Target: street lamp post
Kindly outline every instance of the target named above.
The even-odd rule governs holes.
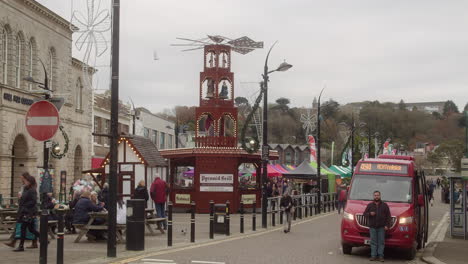
[[[293,66],[285,62],[281,63],[277,69],[268,72],[268,61],[270,53],[273,48],[277,43],[276,41],[271,47],[268,52],[266,58],[264,67],[263,82],[260,84],[264,94],[263,121],[262,142],[263,140],[262,151],[262,175],[261,179],[262,189],[262,227],[267,229],[267,205],[268,207],[267,198],[267,181],[268,177],[267,172],[267,167],[269,160],[268,130],[268,123],[267,125],[268,117],[268,110],[267,112],[268,104],[268,95],[267,97],[268,88],[269,74],[276,71],[286,71]]]
[[[318,191],[317,196],[318,194],[318,212],[320,215],[321,211],[321,139],[320,135],[321,129],[321,121],[320,117],[321,105],[321,96],[325,88],[325,86],[321,91],[318,98],[317,111],[317,175]]]
[[[41,204],[40,227],[40,239],[39,237],[40,245],[40,264],[47,264],[47,250],[48,246],[47,231],[47,223],[49,214],[45,204],[45,198],[48,192],[52,192],[52,182],[48,180],[50,177],[48,162],[49,164],[49,149],[48,140],[43,142],[43,168],[44,172],[42,181],[39,190],[41,194]],[[24,80],[33,83],[38,84],[43,86],[39,88],[45,89],[43,93],[45,101],[46,100],[50,99],[50,90],[48,85],[48,81],[47,72],[45,66],[42,61],[39,59],[44,71],[44,83],[36,82],[31,76],[24,78]]]
[[[112,61],[111,70],[112,74],[111,83],[111,122],[110,153],[109,176],[108,222],[107,257],[116,257],[116,214],[117,206],[116,208],[117,198],[117,169],[118,147],[117,143],[118,137],[118,121],[119,87],[119,42],[120,20],[120,0],[113,0],[112,29]]]

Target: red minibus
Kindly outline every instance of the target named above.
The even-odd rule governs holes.
[[[388,204],[392,217],[391,228],[385,232],[385,247],[399,248],[405,250],[408,259],[413,259],[416,254],[416,250],[422,248],[427,241],[428,223],[428,201],[426,193],[426,183],[424,173],[416,170],[413,156],[381,155],[377,158],[361,160],[357,165],[351,183],[341,225],[341,235],[343,254],[351,254],[353,247],[370,245],[370,238],[367,218],[363,214],[367,205],[373,201],[373,192],[377,190],[381,192],[381,199]]]

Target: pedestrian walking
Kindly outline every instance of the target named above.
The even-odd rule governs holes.
[[[134,192],[134,199],[141,199],[145,200],[145,209],[147,206],[147,201],[149,200],[149,196],[148,191],[146,187],[145,182],[146,181],[142,180],[138,183],[138,185]]]
[[[432,206],[433,206],[434,194],[435,185],[434,183],[430,183],[428,186],[428,191],[429,201],[431,205]]]
[[[158,176],[157,176],[153,182],[150,189],[150,195],[155,204],[157,217],[162,218],[166,218],[165,212],[166,194],[167,183],[163,180]],[[164,220],[163,225],[164,229],[166,229],[168,224]]]
[[[391,227],[391,216],[389,208],[387,204],[381,200],[381,194],[379,190],[373,192],[374,201],[368,204],[364,212],[364,216],[368,218],[369,227],[370,231],[371,249],[371,256],[370,261],[374,261],[378,260],[384,263],[385,231]]]
[[[344,186],[340,191],[338,197],[338,214],[342,213],[341,212],[341,208],[344,212],[344,210],[346,203],[347,197],[347,193],[346,186]]]
[[[23,185],[23,191],[19,203],[18,214],[18,218],[17,223],[21,224],[20,230],[21,228],[20,245],[13,251],[18,252],[24,251],[24,242],[26,238],[26,229],[35,236],[31,248],[37,248],[37,239],[40,237],[39,232],[36,231],[35,226],[35,220],[37,212],[37,194],[36,187],[37,187],[35,178],[30,175],[30,174],[26,172],[22,174],[21,178]]]
[[[439,176],[436,181],[437,187],[437,189],[439,189],[441,184],[441,180]]]
[[[294,205],[295,207],[294,201],[290,195],[289,190],[285,192],[284,192],[282,197],[280,201],[280,206],[283,211],[285,215],[286,221],[284,221],[284,233],[288,233],[291,229],[291,225],[292,215],[294,212]]]

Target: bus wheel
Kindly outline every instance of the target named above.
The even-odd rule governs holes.
[[[343,243],[342,245],[342,249],[344,254],[350,255],[352,251],[352,246]]]
[[[417,252],[416,247],[413,246],[412,248],[408,249],[407,250],[406,255],[406,259],[409,260],[413,260],[415,257]]]

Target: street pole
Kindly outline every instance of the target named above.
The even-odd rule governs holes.
[[[262,186],[262,228],[267,228],[267,182],[268,176],[267,171],[267,167],[269,160],[268,132],[268,124],[267,126],[268,114],[267,110],[268,104],[267,98],[268,84],[268,68],[265,62],[265,71],[263,76],[263,80],[264,79],[262,84],[264,92],[264,96],[263,119],[263,133],[262,137],[263,141],[262,152],[262,176],[261,180]],[[268,55],[267,58],[268,61]]]
[[[48,234],[47,230],[48,226],[48,210],[45,203],[47,192],[52,192],[52,186],[48,186],[49,182],[45,180],[49,177],[50,178],[48,165],[49,161],[49,155],[48,140],[43,142],[43,170],[44,168],[43,180],[41,184],[43,188],[40,188],[41,198],[41,204],[40,227],[40,239],[39,237],[40,245],[40,264],[46,264],[47,262],[48,238],[47,239]],[[42,65],[45,74],[44,81],[44,89],[49,91],[48,80],[46,69],[42,61],[39,60]],[[49,93],[44,94],[45,100],[51,99]]]
[[[354,168],[353,170],[353,165],[354,147],[354,135],[355,129],[354,116],[354,112],[352,115],[351,133],[351,155],[350,159],[351,173],[351,177],[353,176]]]
[[[319,97],[318,96],[317,115],[317,175],[318,181],[317,179],[318,185],[318,212],[320,215],[321,211],[321,142],[320,138],[321,130],[321,122],[320,118],[321,104],[321,97],[322,93],[325,88],[325,86],[321,91]]]
[[[108,229],[107,252],[107,257],[116,257],[116,228],[117,178],[117,157],[118,151],[117,147],[118,133],[118,111],[119,89],[119,35],[120,13],[120,0],[113,0],[112,31],[112,63],[111,96],[111,135],[110,150],[109,187],[108,210]]]
[[[466,148],[465,153],[465,157],[468,158],[468,110],[467,110],[464,112],[465,116],[465,129],[466,137],[465,142]]]
[[[369,124],[368,127],[368,145],[369,143],[368,148],[368,156],[370,159],[371,155],[371,130]]]

